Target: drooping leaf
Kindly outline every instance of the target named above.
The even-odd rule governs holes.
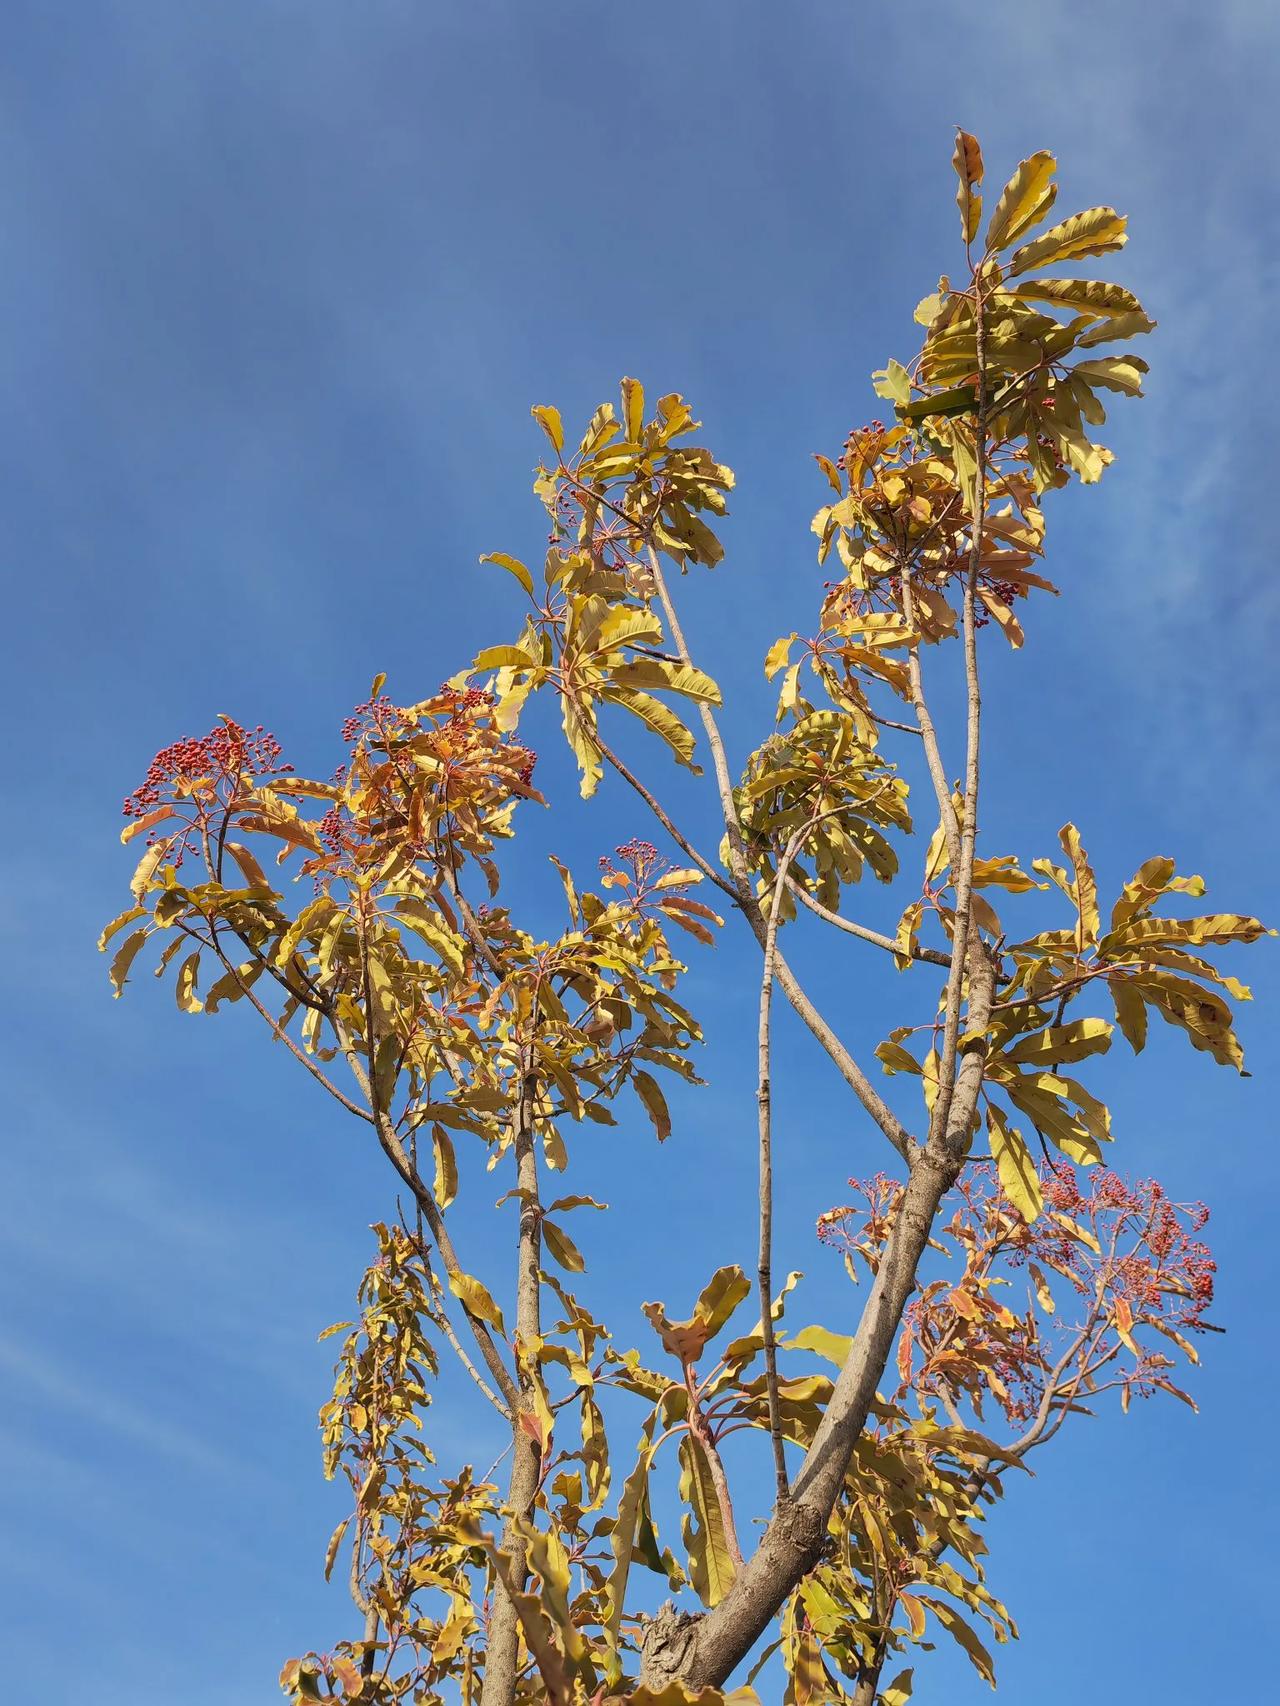
[[[987,1126],[992,1157],[996,1163],[1002,1190],[1027,1223],[1035,1221],[1043,1209],[1043,1199],[1035,1164],[1024,1139],[1018,1131],[1006,1125],[998,1110],[990,1105],[987,1112]]]

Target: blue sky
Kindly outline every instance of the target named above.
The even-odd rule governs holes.
[[[758,660],[777,633],[809,625],[820,583],[807,522],[822,496],[810,456],[877,411],[866,375],[912,347],[911,308],[955,259],[952,126],[978,132],[993,176],[1038,146],[1060,155],[1066,208],[1108,200],[1131,215],[1132,244],[1112,267],[1159,318],[1148,400],[1113,412],[1114,471],[1052,511],[1052,571],[1066,596],[1034,614],[1026,653],[992,659],[987,746],[989,850],[1035,856],[1074,817],[1110,889],[1155,851],[1207,874],[1212,905],[1274,916],[1277,595],[1271,518],[1277,193],[1271,120],[1280,14],[1260,0],[1062,5],[650,4],[642,8],[414,0],[222,0],[216,5],[9,0],[0,83],[1,382],[0,525],[7,576],[8,830],[4,840],[6,1227],[0,1243],[0,1442],[7,1467],[0,1591],[8,1690],[55,1706],[268,1703],[281,1660],[350,1629],[343,1593],[320,1581],[320,1554],[341,1502],[320,1480],[314,1421],[331,1358],[314,1333],[342,1314],[391,1190],[384,1165],[239,1014],[197,1023],[145,977],[113,1004],[92,938],[123,902],[118,804],[158,747],[227,713],[276,729],[302,770],[332,769],[338,724],[378,669],[411,698],[511,631],[516,613],[481,551],[538,551],[533,401],[581,418],[627,373],[686,394],[739,481],[724,567],[688,586],[688,624],[699,658],[724,684],[736,757],[762,738],[771,711]],[[1273,1299],[1277,959],[1266,943],[1232,964],[1259,996],[1241,1025],[1254,1077],[1240,1080],[1160,1037],[1143,1060],[1104,1063],[1122,1165],[1211,1203],[1225,1325],[1194,1382],[1200,1417],[1172,1404],[1105,1416],[1049,1451],[994,1525],[992,1572],[1025,1636],[1002,1656],[1001,1691],[1014,1702],[1252,1697],[1271,1677],[1256,1636],[1274,1596]],[[751,1258],[752,954],[730,937],[690,973],[694,1003],[712,1010],[703,1089],[676,1101],[677,1133],[659,1154],[636,1118],[574,1172],[628,1210],[582,1232],[593,1292],[633,1343],[643,1297],[684,1307],[717,1262]],[[885,1159],[802,1036],[780,1019],[781,1266],[807,1269],[811,1316],[838,1326],[856,1302],[811,1236],[812,1217]],[[863,1057],[901,1012],[902,990],[884,968],[807,938],[795,953]],[[556,817],[529,832],[583,868],[646,822],[614,794],[585,810],[562,770]],[[966,1706],[987,1688],[946,1653],[921,1668],[917,1698]],[[448,1401],[431,1418],[442,1453],[476,1450],[470,1422]],[[458,1235],[477,1251],[492,1181],[475,1179]],[[528,878],[519,895],[550,927],[553,888]],[[868,893],[866,916],[887,922],[892,901]]]

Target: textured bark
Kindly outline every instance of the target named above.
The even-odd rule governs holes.
[[[960,1161],[922,1152],[907,1184],[904,1200],[866,1304],[852,1350],[838,1378],[829,1406],[787,1500],[772,1519],[755,1554],[745,1563],[726,1598],[702,1618],[681,1627],[681,1640],[673,1642],[670,1628],[651,1623],[643,1640],[642,1681],[656,1687],[675,1676],[694,1688],[722,1684],[765,1631],[794,1585],[814,1568],[826,1545],[827,1523],[892,1349],[902,1312],[914,1286],[916,1270],[942,1199],[957,1177]]]
[[[541,1220],[535,1142],[531,1120],[534,1085],[526,1076],[516,1123],[515,1147],[521,1200],[516,1323],[519,1340],[526,1345],[540,1337]],[[519,1397],[512,1420],[513,1456],[508,1495],[509,1516],[500,1546],[509,1561],[510,1580],[522,1588],[527,1572],[526,1548],[516,1526],[529,1513],[538,1489],[541,1472],[540,1450],[534,1436],[524,1424],[530,1412],[527,1377],[521,1372]],[[518,1613],[501,1580],[495,1582],[480,1706],[512,1706],[518,1678],[519,1638]]]

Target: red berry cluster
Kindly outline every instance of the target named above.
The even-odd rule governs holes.
[[[203,737],[185,737],[162,749],[151,761],[143,783],[124,800],[123,815],[140,819],[162,804],[189,797],[194,787],[207,785],[216,789],[228,782],[238,785],[243,774],[256,776],[287,773],[292,767],[279,764],[282,748],[274,736],[258,725],[252,732],[227,719]]]
[[[1175,1330],[1202,1331],[1214,1294],[1216,1262],[1197,1236],[1209,1217],[1203,1203],[1175,1204],[1156,1180],[1129,1181],[1103,1168],[1079,1171],[1063,1159],[1040,1169],[1046,1212],[1026,1223],[1003,1195],[995,1169],[988,1162],[968,1167],[957,1186],[957,1204],[945,1234],[964,1264],[958,1279],[930,1281],[906,1309],[898,1359],[903,1393],[967,1395],[975,1404],[994,1394],[1011,1423],[1024,1424],[1038,1411],[1049,1370],[1069,1338],[1083,1328],[1097,1346],[1130,1351],[1133,1361],[1117,1362],[1107,1384],[1139,1397],[1170,1388],[1164,1371],[1171,1365],[1162,1350],[1140,1341],[1136,1355],[1125,1334],[1151,1321]],[[901,1188],[881,1175],[866,1183],[851,1181],[865,1205],[832,1210],[818,1221],[819,1239],[876,1269],[893,1225]],[[1039,1273],[1033,1291],[1041,1292],[1047,1274],[1056,1301],[1054,1321],[1045,1325],[1030,1307],[1023,1317],[1006,1313],[992,1288],[1007,1285],[1008,1270],[1025,1270],[1034,1263]]]
[[[280,764],[282,747],[277,739],[260,725],[250,731],[228,718],[203,737],[184,737],[158,752],[150,763],[143,783],[124,799],[122,811],[127,818],[140,819],[165,806],[187,806],[195,816],[183,819],[181,829],[148,832],[145,845],[152,848],[162,839],[167,842],[176,867],[193,845],[187,831],[208,822],[213,812],[229,810],[246,791],[246,784],[253,778],[291,773],[293,766]]]
[[[348,744],[353,744],[371,734],[378,736],[381,740],[402,736],[411,726],[400,707],[396,706],[385,693],[356,706],[341,726],[341,739]]]

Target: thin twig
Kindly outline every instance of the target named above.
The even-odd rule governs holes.
[[[897,955],[904,952],[893,938],[850,920],[824,906],[790,875],[787,880],[788,890],[812,912],[829,924],[847,933]],[[946,967],[950,966],[950,957],[935,949],[917,947],[907,952],[912,960]]]
[[[771,1009],[779,915],[792,861],[812,825],[804,825],[791,836],[780,859],[768,915],[758,1019],[759,1238],[758,1257],[758,1280],[770,1435],[774,1461],[777,1502],[788,1501],[790,1492],[780,1420],[776,1345],[772,1316],[772,1225],[773,1203],[771,1054]]]

